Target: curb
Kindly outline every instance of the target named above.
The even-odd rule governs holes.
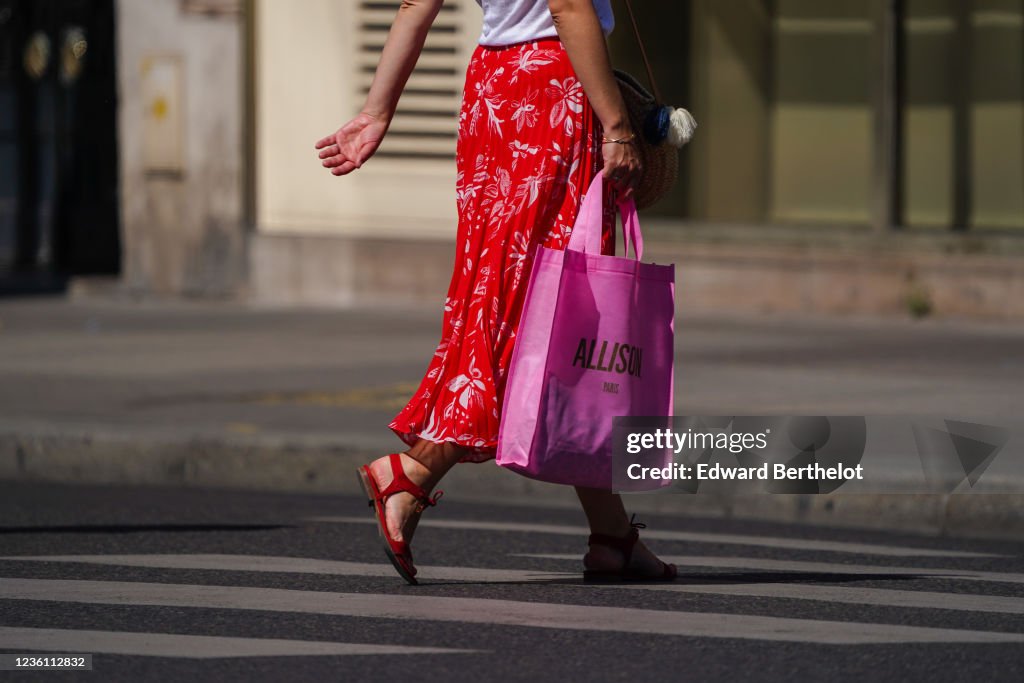
[[[362,495],[353,472],[360,465],[382,453],[370,445],[342,446],[330,439],[265,435],[191,436],[89,432],[71,433],[50,431],[0,433],[0,480],[76,484],[171,485],[205,488],[237,488],[278,492],[299,492]],[[823,496],[795,494],[724,497],[709,495],[628,495],[628,506],[636,512],[868,529],[976,539],[1024,541],[1024,494],[850,494]],[[578,504],[571,488],[534,481],[486,464],[457,467],[444,479],[446,493],[473,502],[570,507]]]

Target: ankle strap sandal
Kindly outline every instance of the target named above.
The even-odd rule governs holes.
[[[588,539],[588,545],[601,545],[612,548],[623,556],[623,562],[621,568],[616,570],[601,570],[585,569],[583,575],[585,581],[604,582],[639,581],[673,581],[677,576],[677,569],[675,565],[661,562],[661,572],[653,574],[630,567],[635,546],[639,538],[639,529],[646,528],[646,524],[635,521],[635,513],[630,520],[630,531],[623,537],[616,537],[604,534],[591,533]]]
[[[389,461],[393,477],[391,483],[377,494],[381,504],[384,504],[391,495],[404,492],[409,493],[417,499],[416,514],[420,513],[427,507],[434,507],[443,495],[443,491],[437,491],[432,497],[421,487],[410,480],[405,473],[400,454],[389,454]]]
[[[398,573],[411,585],[418,585],[415,576],[417,572],[413,562],[411,548],[407,541],[394,539],[388,534],[385,510],[386,500],[397,493],[410,493],[417,501],[413,514],[419,514],[428,507],[434,507],[443,495],[443,491],[437,491],[432,497],[421,487],[410,480],[405,473],[400,454],[389,454],[389,462],[393,477],[392,481],[382,489],[368,466],[361,466],[358,470],[359,482],[368,500],[368,505],[374,508],[379,534],[384,542],[385,552]]]

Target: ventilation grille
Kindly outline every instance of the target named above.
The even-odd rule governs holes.
[[[462,46],[466,42],[462,32],[465,6],[470,0],[446,0],[429,34],[422,54],[404,92],[392,124],[377,156],[410,160],[452,160],[455,155],[458,114],[465,75],[465,59]],[[358,57],[356,63],[359,102],[368,92],[392,22],[401,3],[397,0],[383,1],[360,1],[358,7]]]

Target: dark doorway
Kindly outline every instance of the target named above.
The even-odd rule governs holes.
[[[0,0],[0,294],[61,291],[70,275],[117,274],[120,270],[116,120],[115,28],[113,0]]]

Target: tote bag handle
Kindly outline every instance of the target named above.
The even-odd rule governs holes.
[[[585,196],[570,236],[567,249],[597,255],[601,253],[601,242],[603,223],[604,194],[603,189],[603,172],[598,172],[592,182]],[[632,243],[636,261],[642,260],[643,242],[636,206],[632,198],[617,203],[622,221],[625,247],[625,253],[628,257],[630,243]]]

